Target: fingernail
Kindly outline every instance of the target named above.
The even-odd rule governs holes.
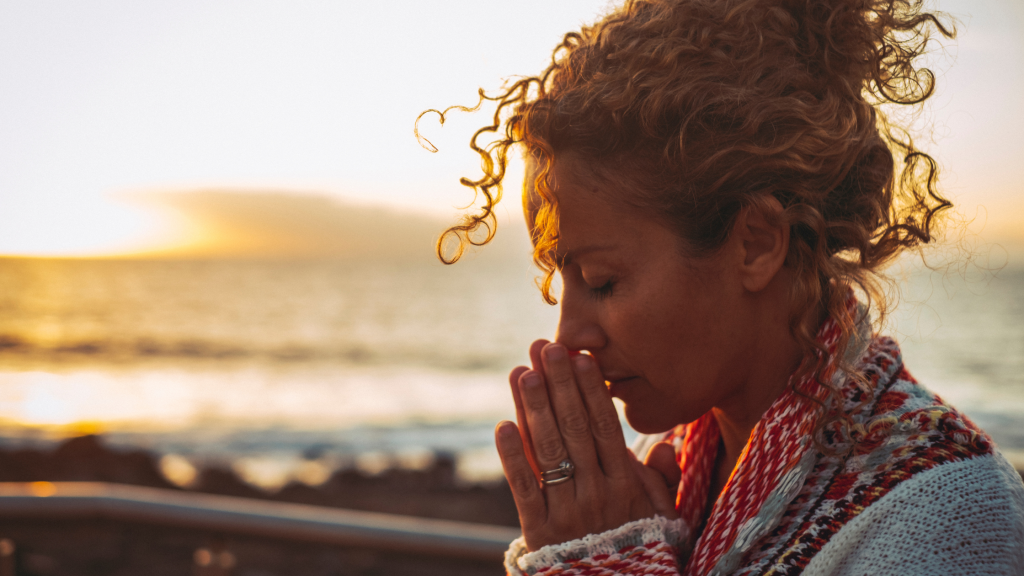
[[[508,421],[504,421],[498,424],[498,433],[503,436],[512,436],[517,432],[516,427],[512,422]]]
[[[556,361],[561,360],[566,357],[566,349],[562,345],[554,344],[556,345],[551,345],[545,348],[545,352],[546,356],[549,360]]]
[[[522,380],[524,387],[536,387],[541,385],[541,379],[538,373],[533,371],[529,371],[523,375]]]
[[[573,360],[574,368],[578,371],[584,371],[589,369],[591,365],[591,359],[589,355],[581,354],[574,357]]]

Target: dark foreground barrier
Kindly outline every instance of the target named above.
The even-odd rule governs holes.
[[[506,527],[375,513],[115,484],[63,482],[33,482],[29,483],[0,483],[0,528],[14,545],[19,545],[16,526],[48,527],[49,538],[74,538],[73,532],[96,534],[95,522],[107,526],[146,526],[180,530],[187,534],[217,535],[217,540],[247,538],[262,541],[290,541],[298,544],[350,550],[375,551],[386,556],[421,557],[424,564],[444,563],[445,559],[484,562],[500,574],[502,555],[509,542],[519,534],[518,530]],[[214,552],[199,547],[194,554],[197,567]],[[377,568],[363,571],[347,570],[342,572],[392,574],[379,562]],[[290,572],[266,569],[259,572],[265,574]],[[48,570],[28,570],[42,574]],[[59,569],[51,574],[66,573]]]

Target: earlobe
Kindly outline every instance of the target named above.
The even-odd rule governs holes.
[[[782,218],[783,209],[776,197],[768,196],[761,202],[743,208],[736,218],[733,233],[736,237],[743,256],[740,272],[742,283],[746,291],[759,292],[769,285],[784,265],[789,246],[789,227],[785,225]]]

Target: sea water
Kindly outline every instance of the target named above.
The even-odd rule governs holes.
[[[541,302],[528,261],[472,260],[447,267],[431,261],[383,262],[368,258],[329,261],[0,259],[0,435],[6,443],[46,443],[80,431],[100,431],[115,445],[145,446],[162,454],[170,472],[214,461],[229,461],[246,479],[270,488],[295,478],[314,484],[338,467],[357,466],[371,472],[391,466],[421,466],[439,451],[456,455],[461,478],[480,481],[501,475],[492,435],[496,421],[515,417],[506,377],[512,366],[526,363],[529,342],[553,335],[558,310]],[[898,278],[903,298],[884,329],[901,340],[907,365],[917,378],[979,422],[1012,455],[1024,454],[1024,305],[1019,297],[1024,286],[1024,267],[1012,261],[1004,265],[934,271],[916,266]]]

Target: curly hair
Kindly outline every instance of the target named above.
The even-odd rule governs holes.
[[[786,262],[796,277],[791,293],[791,332],[806,354],[800,369],[812,372],[828,387],[826,352],[814,340],[822,310],[840,321],[843,334],[835,360],[839,364],[858,321],[845,312],[849,290],[859,288],[883,312],[886,302],[878,281],[880,269],[903,251],[932,241],[940,213],[952,206],[937,190],[937,165],[930,156],[916,148],[908,132],[886,119],[881,104],[919,104],[934,92],[934,74],[914,63],[927,49],[935,31],[950,39],[956,31],[922,6],[922,0],[628,0],[597,23],[567,34],[553,52],[552,63],[540,75],[521,78],[493,96],[480,91],[478,107],[487,100],[498,104],[491,124],[474,133],[470,146],[482,158],[483,178],[461,180],[484,197],[483,207],[443,233],[436,248],[442,261],[453,264],[468,245],[485,245],[495,233],[494,206],[500,199],[510,148],[519,144],[536,165],[534,187],[539,200],[533,226],[534,260],[544,273],[539,285],[546,301],[555,304],[550,285],[557,267],[558,217],[550,175],[554,158],[570,155],[600,178],[624,184],[617,189],[631,191],[620,200],[652,212],[677,233],[694,255],[709,255],[726,240],[736,215],[745,208],[761,209],[770,195],[783,206],[780,223],[790,227],[791,240]],[[843,421],[839,391],[831,388],[830,412],[823,425]],[[479,140],[488,134],[497,138],[484,146]]]

